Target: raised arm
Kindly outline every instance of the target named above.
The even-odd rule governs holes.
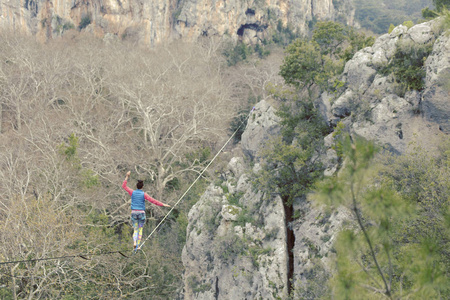
[[[126,174],[126,176],[123,182],[122,187],[124,189],[128,192],[130,196],[132,195],[133,191],[132,189],[127,186],[127,181],[131,172],[129,170]]]

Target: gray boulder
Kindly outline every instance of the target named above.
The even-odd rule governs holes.
[[[369,140],[374,140],[383,145],[389,150],[395,153],[402,153],[406,150],[407,144],[404,140],[403,123],[407,121],[412,114],[412,105],[403,98],[396,96],[398,95],[391,94],[384,98],[372,108],[370,120],[363,120],[352,123],[352,131],[361,136]]]
[[[376,71],[373,67],[372,62],[373,54],[372,48],[368,47],[356,53],[352,59],[346,63],[344,70],[344,76],[349,88],[353,89],[355,91],[359,91],[363,92],[369,87],[375,77]]]
[[[245,155],[252,159],[258,158],[258,153],[263,147],[265,142],[272,136],[277,135],[280,131],[279,123],[280,119],[275,114],[276,110],[264,100],[263,100],[257,104],[256,103],[255,109],[251,114],[248,120],[247,127],[242,135],[241,142],[243,151]]]
[[[233,157],[228,164],[228,169],[232,172],[234,176],[238,178],[245,172],[245,168],[244,159],[241,157]]]
[[[429,23],[424,23],[413,26],[407,32],[407,37],[417,44],[425,44],[431,42],[435,37],[434,31],[432,29],[432,25]]]
[[[420,109],[421,99],[421,93],[415,90],[411,90],[406,92],[404,97],[406,101],[412,105],[412,108],[413,112],[418,113]]]
[[[400,26],[395,27],[389,35],[392,38],[400,37],[405,34],[408,30],[407,26],[403,25],[398,25]]]
[[[395,89],[394,84],[393,86],[394,80],[393,75],[389,75],[385,76],[381,74],[376,74],[376,75],[372,84],[368,91],[368,95],[375,96],[372,98],[379,100],[388,95],[394,93]]]
[[[345,93],[336,100],[333,104],[331,110],[334,116],[341,117],[345,117],[351,114],[351,108],[353,97],[353,92],[351,89],[347,89]]]
[[[305,291],[310,290],[311,294],[319,296],[324,290],[323,285],[326,284],[327,276],[331,271],[332,262],[335,256],[332,249],[338,233],[343,227],[345,223],[352,219],[352,213],[343,207],[339,207],[332,213],[327,211],[322,207],[311,207],[310,202],[299,200],[295,205],[295,210],[304,212],[304,215],[293,222],[292,226],[295,236],[295,246],[293,250],[294,256],[294,274],[292,282],[294,287],[294,295],[293,299],[310,299],[305,297]]]
[[[433,87],[427,88],[423,95],[422,108],[424,116],[427,121],[437,124],[438,128],[444,133],[449,134],[450,132],[450,100],[448,88],[442,87],[435,84]],[[448,76],[450,77],[450,71]]]
[[[315,102],[315,106],[318,110],[324,121],[329,125],[331,120],[333,119],[333,116],[331,112],[331,100],[333,99],[333,95],[331,95],[326,92],[325,92],[321,94],[321,95]]]
[[[372,47],[373,53],[372,64],[377,67],[383,66],[390,59],[391,59],[395,52],[396,44],[399,39],[399,37],[395,35],[393,36],[390,34],[384,34],[377,39]]]

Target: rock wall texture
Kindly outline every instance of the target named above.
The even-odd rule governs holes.
[[[341,207],[332,212],[313,206],[305,199],[295,199],[293,220],[288,223],[282,201],[276,194],[266,195],[251,183],[251,175],[260,169],[261,160],[260,153],[268,139],[279,134],[280,129],[274,107],[262,100],[251,114],[241,142],[242,155],[232,158],[220,181],[211,185],[191,211],[187,231],[187,242],[183,252],[183,262],[186,268],[184,279],[185,283],[182,299],[287,299],[289,284],[294,299],[313,299],[319,296],[330,273],[331,263],[334,256],[333,243],[337,234],[345,224],[352,223],[352,213]],[[379,37],[373,46],[361,50],[347,63],[341,78],[346,84],[340,95],[336,96],[322,94],[316,102],[326,121],[333,125],[342,121],[348,131],[377,142],[391,152],[400,154],[407,152],[410,143],[417,143],[432,153],[441,137],[449,134],[450,100],[450,36],[439,31],[438,20],[407,28],[400,25],[390,33]],[[415,47],[430,43],[432,50],[424,64],[425,74],[423,90],[400,92],[392,74],[384,75],[380,72],[381,68],[390,62],[399,44],[406,42]],[[325,175],[330,176],[338,170],[337,157],[333,148],[333,135],[324,138],[325,151],[320,156],[326,167]],[[293,245],[288,241],[288,230],[293,230],[295,241]]]
[[[347,62],[342,78],[346,85],[340,96],[335,99],[324,94],[318,102],[327,121],[334,125],[340,121],[344,123],[348,130],[371,140],[375,140],[387,149],[395,153],[403,153],[408,150],[408,145],[412,142],[418,143],[431,151],[435,142],[439,140],[443,134],[450,134],[450,85],[450,39],[448,35],[440,31],[439,20],[435,20],[408,28],[402,25],[398,26],[389,34],[382,35],[377,39],[372,47],[368,47],[357,52],[351,60]],[[391,61],[398,47],[403,45],[415,49],[431,44],[432,49],[423,66],[426,72],[423,89],[400,91],[398,83],[392,74],[383,75],[381,69]]]
[[[251,182],[251,174],[259,171],[261,160],[260,153],[268,139],[279,134],[279,119],[275,114],[275,109],[265,101],[261,101],[250,116],[246,129],[242,136],[242,148],[243,156],[232,158],[220,181],[210,185],[208,189],[190,211],[186,245],[183,251],[183,263],[185,267],[183,299],[288,299],[288,285],[292,283],[300,298],[304,296],[303,290],[307,290],[311,280],[324,280],[329,260],[333,255],[331,251],[336,232],[340,230],[344,221],[349,219],[351,214],[342,208],[332,215],[319,208],[312,208],[305,199],[297,199],[294,209],[301,212],[301,217],[286,225],[286,217],[281,197],[268,195],[256,189]],[[294,231],[295,245],[290,248],[287,239],[287,225]],[[294,253],[293,274],[289,275],[289,252]],[[322,273],[311,272],[319,267]]]
[[[283,299],[287,298],[287,274],[288,254],[284,210],[280,196],[271,196],[253,189],[247,170],[252,169],[243,157],[234,157],[230,161],[226,170],[222,175],[220,182],[211,185],[191,210],[188,217],[187,239],[182,258],[186,270],[184,276],[185,285],[183,295],[184,299],[274,299],[278,296]],[[271,107],[263,101],[257,105],[254,114],[258,117],[252,118],[247,128],[262,128],[257,138],[246,143],[255,147],[267,139],[276,125]],[[254,170],[260,166],[256,162]]]
[[[189,0],[184,0],[177,11],[175,21],[175,30],[178,35],[185,37],[192,37],[216,35],[220,36],[227,35],[234,39],[240,38],[253,43],[263,39],[268,29],[281,20],[284,25],[290,24],[302,32],[307,32],[309,21],[316,20],[334,20],[338,19],[350,25],[354,23],[354,10],[349,0],[266,0],[242,1],[238,0],[224,1],[199,0],[195,1]]]
[[[0,27],[35,35],[42,40],[53,38],[61,35],[70,30],[83,30],[92,32],[99,36],[107,34],[116,35],[121,38],[138,40],[148,44],[155,44],[167,40],[171,34],[172,13],[176,8],[176,0],[155,0],[149,1],[127,0],[10,0],[0,2]]]
[[[0,27],[35,35],[42,40],[57,37],[70,30],[83,30],[92,32],[99,36],[112,35],[122,39],[128,39],[153,45],[175,38],[181,38],[193,41],[202,36],[228,36],[234,40],[242,39],[252,43],[264,38],[270,28],[275,27],[279,19],[285,25],[289,23],[302,32],[307,30],[309,21],[327,19],[333,20],[338,19],[349,24],[353,24],[354,11],[350,0],[254,0],[247,1],[237,0],[156,0],[149,1],[134,0],[6,0],[0,2]]]

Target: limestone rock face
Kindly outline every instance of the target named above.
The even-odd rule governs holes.
[[[339,117],[345,117],[349,115],[351,111],[351,106],[353,94],[352,90],[349,89],[335,101],[333,105],[332,112],[334,116]]]
[[[171,18],[177,1],[169,0],[142,1],[136,0],[60,0],[56,1],[38,0],[12,0],[0,2],[0,27],[34,35],[43,40],[50,39],[61,35],[70,30],[81,29],[92,32],[97,35],[102,36],[107,33],[113,34],[122,38],[126,38],[150,44],[158,43],[168,39],[171,34]]]
[[[275,114],[275,109],[263,100],[256,105],[248,120],[247,127],[241,138],[242,146],[244,153],[253,159],[259,155],[257,154],[261,151],[265,141],[271,136],[277,135],[280,129],[278,124],[279,118]]]
[[[211,184],[199,201],[190,211],[186,245],[183,252],[183,261],[185,268],[183,298],[191,299],[287,299],[289,285],[295,299],[303,299],[312,292],[320,292],[331,272],[334,253],[333,244],[339,231],[353,221],[352,213],[341,206],[333,212],[329,212],[320,207],[313,207],[307,197],[294,200],[292,212],[284,204],[276,192],[266,195],[251,183],[251,175],[261,169],[264,162],[261,153],[266,141],[280,134],[279,120],[274,109],[267,101],[260,101],[250,115],[240,146],[245,157],[235,157],[231,159],[220,183]],[[394,153],[404,153],[408,151],[408,144],[415,142],[431,152],[441,137],[449,132],[450,37],[435,30],[433,21],[411,27],[399,26],[390,33],[379,37],[373,46],[360,50],[347,64],[341,80],[347,82],[340,95],[324,93],[314,102],[323,117],[332,125],[342,122],[345,130],[374,141]],[[418,46],[433,42],[433,49],[424,66],[426,70],[425,87],[419,91],[412,90],[399,92],[393,75],[379,72],[394,57],[398,43],[406,43]],[[339,160],[333,146],[335,136],[331,133],[324,139],[325,151],[316,154],[318,159],[322,161],[325,169],[324,176],[331,176],[337,172]]]
[[[348,24],[353,24],[354,9],[352,7],[350,1],[344,0],[333,1],[329,0],[280,0],[263,2],[259,1],[242,1],[238,0],[224,1],[198,0],[194,1],[190,0],[182,1],[182,6],[178,7],[178,12],[175,21],[175,31],[181,36],[196,37],[201,35],[205,36],[218,35],[228,35],[234,39],[241,38],[249,43],[254,43],[264,38],[265,32],[274,20],[281,20],[283,24],[291,24],[302,32],[306,32],[308,26],[308,22],[314,18],[321,20],[325,19],[334,20],[337,16],[341,16],[346,20]],[[333,6],[334,1],[337,7]]]
[[[408,34],[410,39],[415,43],[420,44],[425,44],[431,41],[435,38],[435,33],[434,35],[433,28],[428,24],[416,24],[418,25],[414,26],[407,31],[407,35]]]
[[[319,291],[323,289],[322,285],[326,284],[327,274],[331,273],[332,260],[336,257],[332,249],[338,233],[343,227],[345,222],[353,219],[351,212],[344,207],[340,207],[332,213],[328,212],[321,208],[313,208],[309,202],[305,201],[300,201],[295,204],[295,209],[305,213],[291,224],[295,235],[295,245],[292,250],[294,259],[294,270],[292,279],[294,290],[294,299],[304,299],[312,283]]]
[[[354,11],[351,0],[276,0],[267,1],[217,0],[154,0],[150,1],[130,0],[9,0],[0,2],[0,27],[35,35],[42,40],[53,38],[62,35],[69,30],[82,29],[93,33],[99,36],[110,35],[115,35],[120,38],[153,45],[175,38],[182,38],[193,42],[200,36],[227,36],[234,40],[241,39],[248,43],[256,43],[264,38],[269,27],[275,27],[280,19],[284,25],[289,24],[301,32],[305,32],[308,28],[308,22],[315,18],[319,20],[334,20],[338,18],[349,25],[353,25],[354,19]]]
[[[246,146],[242,145],[244,152],[250,154],[246,158],[240,157],[232,158],[223,174],[221,184],[211,184],[201,198],[191,209],[188,216],[187,239],[182,258],[185,269],[183,299],[276,299],[280,297],[285,300],[288,295],[288,253],[286,237],[285,215],[281,198],[277,196],[270,196],[254,189],[247,173],[250,167],[245,161],[249,160],[256,146],[249,142]],[[277,126],[273,120],[269,121],[274,112],[272,107],[264,101],[257,105],[254,113],[257,117],[247,125],[246,134],[255,130],[259,119],[261,126],[269,124],[272,129]],[[257,138],[266,139],[270,133],[266,133],[254,136],[252,141],[258,145]],[[258,162],[253,168],[258,170]]]
[[[185,269],[183,299],[276,299],[274,295],[287,299],[287,257],[286,234],[284,224],[284,212],[280,197],[266,199],[262,193],[253,191],[244,174],[237,178],[232,173],[228,171],[226,181],[233,182],[241,181],[239,188],[235,193],[225,193],[222,187],[211,185],[191,210],[189,214],[189,224],[187,228],[187,240],[183,252],[182,258]]]
[[[373,46],[361,50],[346,64],[342,78],[346,83],[346,89],[332,103],[328,112],[321,114],[329,117],[327,121],[334,125],[341,120],[347,127],[349,131],[375,141],[394,153],[402,153],[406,152],[410,143],[414,141],[430,150],[441,135],[450,133],[450,99],[449,95],[450,69],[450,38],[444,33],[437,31],[439,19],[430,22],[419,24],[409,28],[402,25],[395,28],[391,33],[380,36],[375,42]],[[380,71],[393,57],[398,45],[408,45],[413,48],[426,45],[433,44],[433,49],[425,63],[426,75],[424,79],[425,89],[418,91],[399,91],[399,87],[392,74],[384,75]]]
[[[351,89],[357,91],[361,91],[367,89],[370,85],[374,78],[376,71],[373,67],[372,63],[373,55],[373,50],[369,47],[356,53],[353,59],[348,62],[345,67],[344,71],[344,75],[348,84]]]

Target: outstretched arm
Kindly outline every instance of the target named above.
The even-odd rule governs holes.
[[[146,200],[158,206],[170,207],[170,205],[166,204],[163,203],[153,198],[146,193],[144,193],[144,196]]]
[[[131,173],[129,170],[126,174],[126,176],[123,182],[122,187],[124,189],[128,192],[131,197],[131,194],[132,196],[133,190],[127,186],[127,182],[129,177]]]

